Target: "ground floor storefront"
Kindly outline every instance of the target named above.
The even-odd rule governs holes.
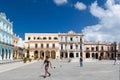
[[[31,51],[27,50],[26,54],[25,52],[25,57],[29,58],[38,59],[45,59],[46,56],[48,56],[53,59],[59,59],[59,55],[57,50],[31,50],[33,51],[29,50]]]
[[[98,60],[105,59],[106,60],[111,59],[115,59],[115,53],[110,53],[102,52],[96,53],[98,52],[86,52],[85,54],[85,58],[88,59],[100,59]]]
[[[69,52],[65,51],[67,52],[63,51],[61,51],[60,54],[60,59],[62,59],[69,58],[67,59],[72,58],[79,58],[83,55],[82,52],[75,52],[69,51],[71,52],[67,51]]]
[[[0,45],[0,60],[7,60],[12,59],[12,53],[13,51],[12,46],[1,44]]]

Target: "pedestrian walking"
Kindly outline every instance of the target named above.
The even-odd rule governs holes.
[[[83,65],[83,58],[81,56],[79,62],[80,60],[80,67],[84,66]]]
[[[118,64],[117,63],[117,56],[114,61],[114,65]]]
[[[42,67],[44,66],[45,70],[45,74],[44,78],[48,77],[47,76],[48,73],[48,76],[51,76],[50,72],[48,72],[49,66],[52,68],[52,65],[50,61],[48,56],[46,56],[46,59],[45,59],[43,64]]]

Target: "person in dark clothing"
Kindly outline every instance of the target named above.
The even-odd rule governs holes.
[[[52,68],[52,66],[48,56],[46,56],[46,60],[45,58],[43,65],[45,69],[45,74],[44,78],[46,78],[47,74],[50,76],[52,75],[48,72],[49,66]]]
[[[80,67],[84,66],[83,65],[83,60],[81,56],[80,58]]]

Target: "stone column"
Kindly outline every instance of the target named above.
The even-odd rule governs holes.
[[[44,60],[46,58],[46,54],[44,50]]]
[[[68,60],[70,58],[69,54],[71,53],[67,52],[68,56]]]
[[[76,52],[74,52],[74,58],[76,58]]]
[[[0,46],[0,60],[2,60],[2,48]]]
[[[38,58],[40,58],[40,51],[38,51]]]

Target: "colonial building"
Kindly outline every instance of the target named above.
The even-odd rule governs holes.
[[[30,57],[34,58],[35,59],[40,58],[44,59],[46,55],[47,56],[48,56],[54,59],[59,58],[59,45],[58,38],[58,34],[54,33],[26,33],[25,36],[25,57],[29,58]]]
[[[22,39],[22,38],[19,37],[15,35],[13,35],[13,59],[22,59],[24,52],[24,43]]]
[[[120,43],[118,43],[117,53],[116,57],[117,56],[120,61]]]
[[[88,60],[92,59],[90,60],[95,59],[114,59],[116,55],[116,43],[112,42],[114,43],[108,42],[85,42],[84,45],[84,49],[85,59],[90,59]]]
[[[7,19],[5,13],[0,13],[0,60],[5,60],[12,59],[12,55],[13,49],[12,50],[13,44],[12,46],[12,41],[13,27],[12,23],[8,20],[10,19]]]
[[[83,50],[83,46],[84,40],[83,36],[84,38],[84,35],[79,33],[75,33],[74,31],[70,31],[67,33],[59,33],[59,44],[60,58],[77,58],[84,57]]]
[[[25,36],[25,57],[34,57],[34,59],[41,58],[45,58],[45,56],[49,56],[54,59],[67,58],[67,59],[70,58],[78,58],[83,55],[83,51],[82,49],[84,48],[82,48],[84,40],[83,39],[83,34],[77,33],[74,32],[74,31],[70,31],[67,33],[26,33]]]

